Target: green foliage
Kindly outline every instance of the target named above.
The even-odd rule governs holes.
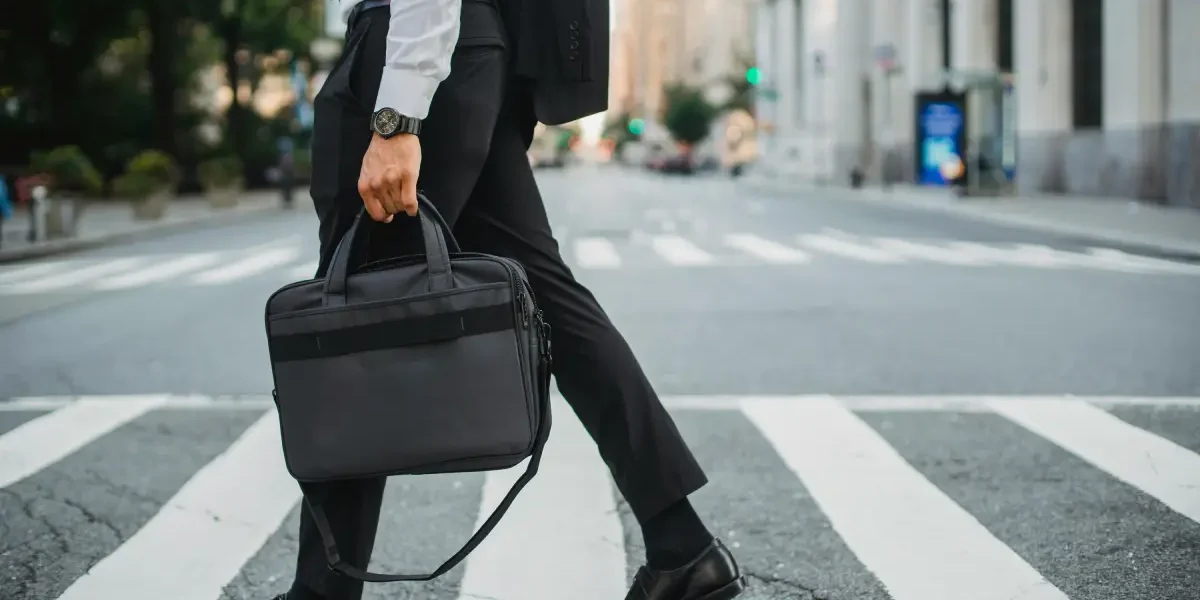
[[[135,199],[143,199],[153,194],[168,190],[174,185],[178,178],[178,168],[170,156],[158,150],[146,150],[136,154],[127,164],[125,173],[115,178],[113,182],[113,192],[119,197]]]
[[[73,0],[43,0],[21,3],[12,28],[0,25],[0,64],[6,65],[0,84],[0,164],[23,164],[33,151],[72,144],[93,161],[102,179],[118,174],[141,148],[159,147],[172,150],[176,162],[189,168],[211,152],[211,143],[200,136],[202,123],[214,122],[210,106],[193,102],[202,71],[226,62],[236,53],[240,79],[255,87],[264,74],[287,67],[290,56],[307,57],[310,43],[322,33],[322,0],[107,0],[100,2]],[[240,137],[223,130],[225,151],[239,155],[247,167],[247,176],[274,162],[274,120],[247,111],[247,118],[239,120]]]
[[[112,185],[115,197],[137,200],[144,199],[164,189],[163,185],[145,173],[127,173],[114,178]]]
[[[58,191],[80,192],[90,195],[97,195],[102,191],[103,181],[101,174],[78,146],[71,145],[55,148],[46,152],[35,152],[30,159],[32,171],[48,174],[52,179],[52,187]]]
[[[235,155],[226,155],[208,159],[198,164],[198,175],[205,188],[209,189],[224,188],[239,184],[243,179],[244,167],[242,161]]]
[[[737,60],[738,67],[734,71],[741,74],[731,75],[728,79],[728,83],[732,91],[732,96],[721,106],[722,111],[743,110],[754,115],[754,92],[761,79],[761,73],[754,64],[754,58],[747,56],[740,56]]]
[[[144,175],[150,179],[165,185],[173,185],[179,178],[178,168],[171,156],[157,150],[145,150],[135,155],[128,163],[126,169],[127,174],[135,174]]]
[[[666,98],[666,109],[663,119],[664,124],[675,140],[685,144],[694,144],[706,138],[709,134],[712,122],[718,114],[718,108],[713,106],[705,99],[701,90],[681,85],[672,85],[663,90]]]

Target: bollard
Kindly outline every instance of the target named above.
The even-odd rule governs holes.
[[[41,185],[37,185],[31,189],[32,202],[31,207],[32,220],[31,227],[30,241],[38,242],[47,240],[47,230],[48,201],[47,199],[48,193],[46,187]]]

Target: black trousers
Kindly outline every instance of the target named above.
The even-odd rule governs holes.
[[[451,74],[438,88],[420,138],[423,156],[418,185],[444,216],[464,251],[477,251],[515,258],[525,266],[539,303],[552,327],[555,378],[559,389],[595,442],[619,489],[637,518],[644,520],[703,486],[707,480],[628,346],[590,292],[578,283],[561,257],[526,154],[535,124],[527,85],[510,75],[504,21],[493,3],[468,0],[464,4],[459,44],[453,56]],[[386,8],[369,9],[350,26],[345,51],[315,100],[312,195],[320,219],[321,273],[326,269],[332,250],[363,206],[357,190],[361,161],[370,139],[368,120],[374,104],[383,65],[388,13]],[[357,566],[366,567],[371,557],[386,479],[374,479],[324,485],[319,489],[344,558]],[[306,510],[300,525],[297,582],[332,600],[358,600],[362,586],[327,569],[321,540]],[[376,258],[421,252],[417,221],[400,214],[392,223],[373,225],[368,252]]]

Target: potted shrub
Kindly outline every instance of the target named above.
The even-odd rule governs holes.
[[[207,160],[198,165],[198,173],[200,181],[212,205],[217,208],[227,208],[235,206],[244,185],[243,164],[236,155],[226,155]]]
[[[55,148],[46,152],[36,152],[31,157],[31,169],[34,173],[47,175],[50,181],[47,190],[46,237],[73,236],[89,199],[100,195],[103,185],[103,177],[79,147],[74,145]]]
[[[136,155],[129,161],[125,173],[115,179],[113,185],[115,195],[132,200],[135,219],[161,219],[174,195],[175,187],[178,180],[178,169],[169,155],[157,150],[147,150]]]

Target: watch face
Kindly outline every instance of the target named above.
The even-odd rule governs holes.
[[[383,108],[375,116],[375,128],[378,133],[385,136],[395,133],[400,123],[400,116],[394,109]]]

